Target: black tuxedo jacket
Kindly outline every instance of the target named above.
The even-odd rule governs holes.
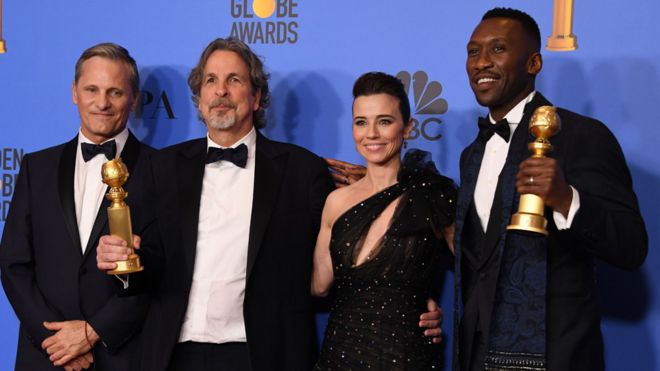
[[[244,301],[244,319],[251,362],[253,370],[308,370],[313,365],[316,346],[310,295],[310,284],[313,252],[326,196],[334,187],[324,162],[311,152],[293,145],[271,141],[258,133],[256,144],[254,192],[249,237],[246,286]],[[143,245],[140,252],[148,269],[157,277],[153,299],[144,327],[142,370],[162,370],[166,368],[178,339],[187,307],[194,269],[200,202],[208,141],[204,138],[186,142],[162,150],[154,156],[152,164],[156,226],[143,236]]]
[[[20,322],[16,370],[41,370],[54,369],[46,352],[41,349],[41,342],[54,333],[42,326],[43,321],[87,320],[101,338],[93,350],[96,370],[114,370],[127,369],[129,360],[137,355],[135,336],[148,306],[146,294],[119,298],[116,278],[99,271],[96,266],[96,246],[100,236],[108,233],[106,209],[111,202],[104,200],[98,213],[84,255],[81,246],[75,213],[74,192],[74,173],[77,137],[67,143],[24,156],[0,245],[0,264],[4,290]],[[138,173],[147,166],[151,148],[141,143],[130,133],[121,156],[130,173]],[[127,203],[132,206],[134,228],[141,228],[140,203],[142,186],[131,176],[124,187],[129,193]]]
[[[646,257],[648,241],[644,223],[640,214],[629,171],[619,144],[605,125],[593,119],[559,108],[558,112],[562,125],[560,132],[550,139],[555,149],[548,155],[558,160],[567,182],[579,192],[580,206],[569,229],[559,231],[554,223],[551,209],[545,208],[549,234],[547,241],[546,342],[547,364],[549,370],[603,370],[603,350],[594,265],[594,257],[624,269],[638,268]],[[526,145],[534,139],[528,132],[528,124],[532,114],[537,107],[551,104],[538,91],[533,100],[526,105],[524,115],[513,136],[505,165],[500,175],[498,197],[493,207],[480,261],[469,260],[470,252],[460,253],[461,287],[463,306],[459,351],[463,366],[472,358],[476,331],[480,330],[484,339],[488,339],[496,287],[502,254],[506,247],[506,226],[510,221],[510,216],[517,211],[519,196],[515,190],[515,179],[520,162],[530,155]],[[477,139],[463,151],[461,158],[461,185],[457,207],[456,246],[459,251],[464,248],[460,242],[470,240],[465,231],[474,231],[478,219],[468,217],[473,202],[474,192],[485,144]]]

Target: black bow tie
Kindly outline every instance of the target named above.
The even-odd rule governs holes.
[[[115,140],[111,140],[102,144],[81,143],[81,149],[83,158],[85,162],[87,162],[99,154],[104,154],[108,160],[114,159],[116,154],[116,145]]]
[[[488,118],[480,117],[478,122],[479,132],[479,136],[486,142],[496,133],[501,137],[507,142],[509,141],[510,133],[510,128],[508,123],[506,119],[502,119],[495,124],[492,124]]]
[[[206,158],[206,164],[213,163],[221,160],[228,161],[234,163],[237,167],[245,168],[247,160],[247,147],[244,143],[234,148],[228,148],[224,149],[215,147],[209,147]]]

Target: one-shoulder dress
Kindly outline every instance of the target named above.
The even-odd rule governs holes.
[[[431,294],[432,281],[439,275],[439,261],[446,248],[445,240],[439,240],[433,232],[453,223],[455,211],[456,188],[452,180],[440,175],[431,160],[429,152],[410,150],[405,154],[396,184],[356,204],[337,219],[332,228],[330,246],[334,275],[334,301],[330,312],[322,348],[315,370],[431,370],[440,368],[440,348],[423,335],[424,329],[418,327],[419,316],[426,311],[426,303]],[[355,266],[363,241],[372,223],[388,205],[399,200],[388,228],[365,262]]]

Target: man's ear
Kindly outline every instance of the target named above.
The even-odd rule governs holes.
[[[78,99],[76,89],[76,83],[77,82],[73,81],[72,86],[72,99],[73,103],[77,105],[78,103]]]
[[[131,93],[133,94],[133,100],[131,110],[132,112],[136,112],[137,108],[139,104],[141,95],[140,91],[139,91],[135,93]]]
[[[540,52],[533,52],[529,57],[527,63],[527,72],[532,75],[537,75],[542,69],[543,63],[542,56]]]
[[[260,107],[261,93],[261,89],[258,89],[255,93],[254,95],[255,99],[253,107],[253,112],[254,112],[258,111]]]

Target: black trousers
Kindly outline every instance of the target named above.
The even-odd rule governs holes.
[[[192,370],[209,371],[251,371],[248,348],[246,343],[238,342],[218,344],[192,342],[188,342],[178,343],[175,348],[168,369],[170,371],[188,371]]]
[[[459,361],[461,364],[461,371],[483,371],[484,367],[486,351],[486,345],[482,335],[482,331],[477,331],[474,337],[474,341],[471,345],[471,354],[470,359],[462,359]]]

